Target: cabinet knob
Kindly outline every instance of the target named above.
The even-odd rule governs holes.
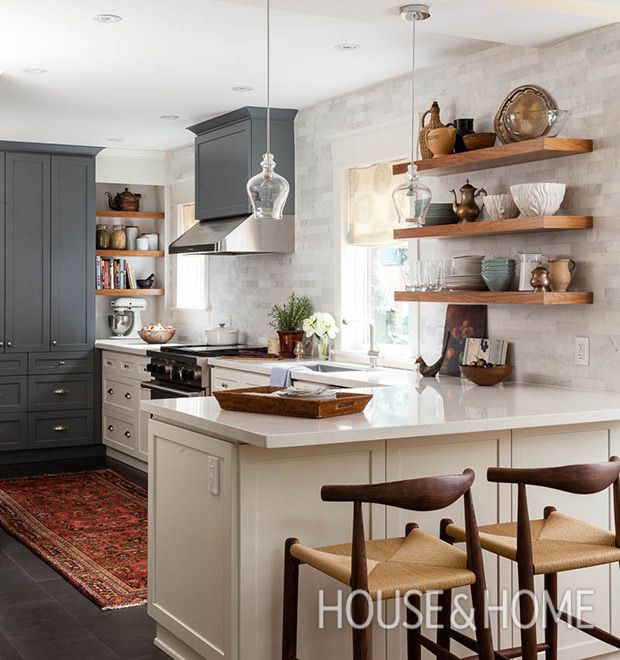
[[[57,341],[56,340],[52,340],[51,344],[52,346],[56,346],[57,345]]]
[[[69,427],[65,425],[59,425],[54,427],[54,432],[60,433],[67,432],[69,429]]]
[[[114,430],[114,429],[113,425],[109,424],[107,427],[107,429],[109,432],[113,432]]]
[[[8,341],[7,344],[8,347],[12,347],[12,342],[10,341]]]
[[[128,431],[127,430],[124,434],[127,439],[131,438],[131,433]]]
[[[108,388],[107,393],[112,396],[113,394],[114,396],[114,389],[112,388]]]
[[[223,389],[227,389],[228,388],[228,384],[224,383],[221,384],[221,385]]]
[[[60,360],[58,363],[59,366],[64,366],[66,365],[66,361],[64,360]]]
[[[132,396],[131,393],[127,392],[128,393],[124,393],[126,394],[124,395],[127,400],[131,400]]]
[[[0,347],[4,347],[4,341],[0,341]]]
[[[53,391],[53,392],[55,395],[62,396],[69,394],[69,390],[65,388],[58,388]]]

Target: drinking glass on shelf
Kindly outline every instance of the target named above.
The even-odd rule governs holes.
[[[423,290],[422,267],[422,262],[418,260],[408,260],[406,267],[406,290],[411,291],[419,291]]]
[[[423,262],[423,274],[424,288],[428,291],[439,291],[443,289],[445,285],[445,262],[442,260],[428,260]]]

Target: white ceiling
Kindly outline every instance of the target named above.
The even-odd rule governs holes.
[[[5,0],[0,10],[0,139],[79,144],[148,149],[167,149],[192,141],[185,126],[244,105],[265,105],[265,0],[62,0]],[[410,59],[411,28],[397,18],[399,3],[389,0],[272,0],[273,54],[272,91],[274,106],[299,108],[407,72]],[[620,21],[619,0],[433,0],[433,17],[419,26],[418,63],[421,68],[486,48],[498,42],[534,46],[546,45],[570,35]],[[97,13],[119,14],[125,19],[120,23],[103,25],[92,21]],[[360,43],[360,50],[340,53],[333,47],[340,43]],[[235,85],[251,85],[255,91],[243,95],[231,91]],[[28,66],[48,69],[43,76],[23,73]],[[162,114],[180,114],[178,121],[160,120]]]

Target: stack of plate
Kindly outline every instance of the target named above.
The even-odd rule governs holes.
[[[453,210],[452,203],[431,203],[427,212],[425,225],[430,226],[452,224],[457,223],[458,219]]]
[[[446,276],[446,288],[452,290],[466,290],[473,291],[484,290],[486,287],[481,275],[481,265],[485,256],[460,256],[452,258],[452,264],[451,273]]]
[[[504,258],[498,259],[484,259],[482,266],[482,277],[490,291],[505,291],[510,289],[515,273],[515,260]]]

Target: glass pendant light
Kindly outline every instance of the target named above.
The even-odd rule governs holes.
[[[263,156],[261,164],[262,172],[250,179],[247,184],[247,191],[253,210],[253,217],[261,219],[282,219],[284,207],[290,191],[290,186],[287,180],[275,172],[276,163],[271,150],[271,126],[270,121],[271,117],[270,98],[270,0],[267,0],[267,152]]]
[[[402,20],[411,21],[413,26],[412,67],[412,122],[411,161],[407,173],[407,179],[393,191],[393,199],[400,223],[408,223],[420,226],[425,224],[426,216],[432,197],[431,190],[419,181],[419,176],[415,162],[415,145],[416,133],[415,110],[415,64],[416,22],[430,18],[430,8],[426,5],[416,4],[401,6],[400,13]]]

